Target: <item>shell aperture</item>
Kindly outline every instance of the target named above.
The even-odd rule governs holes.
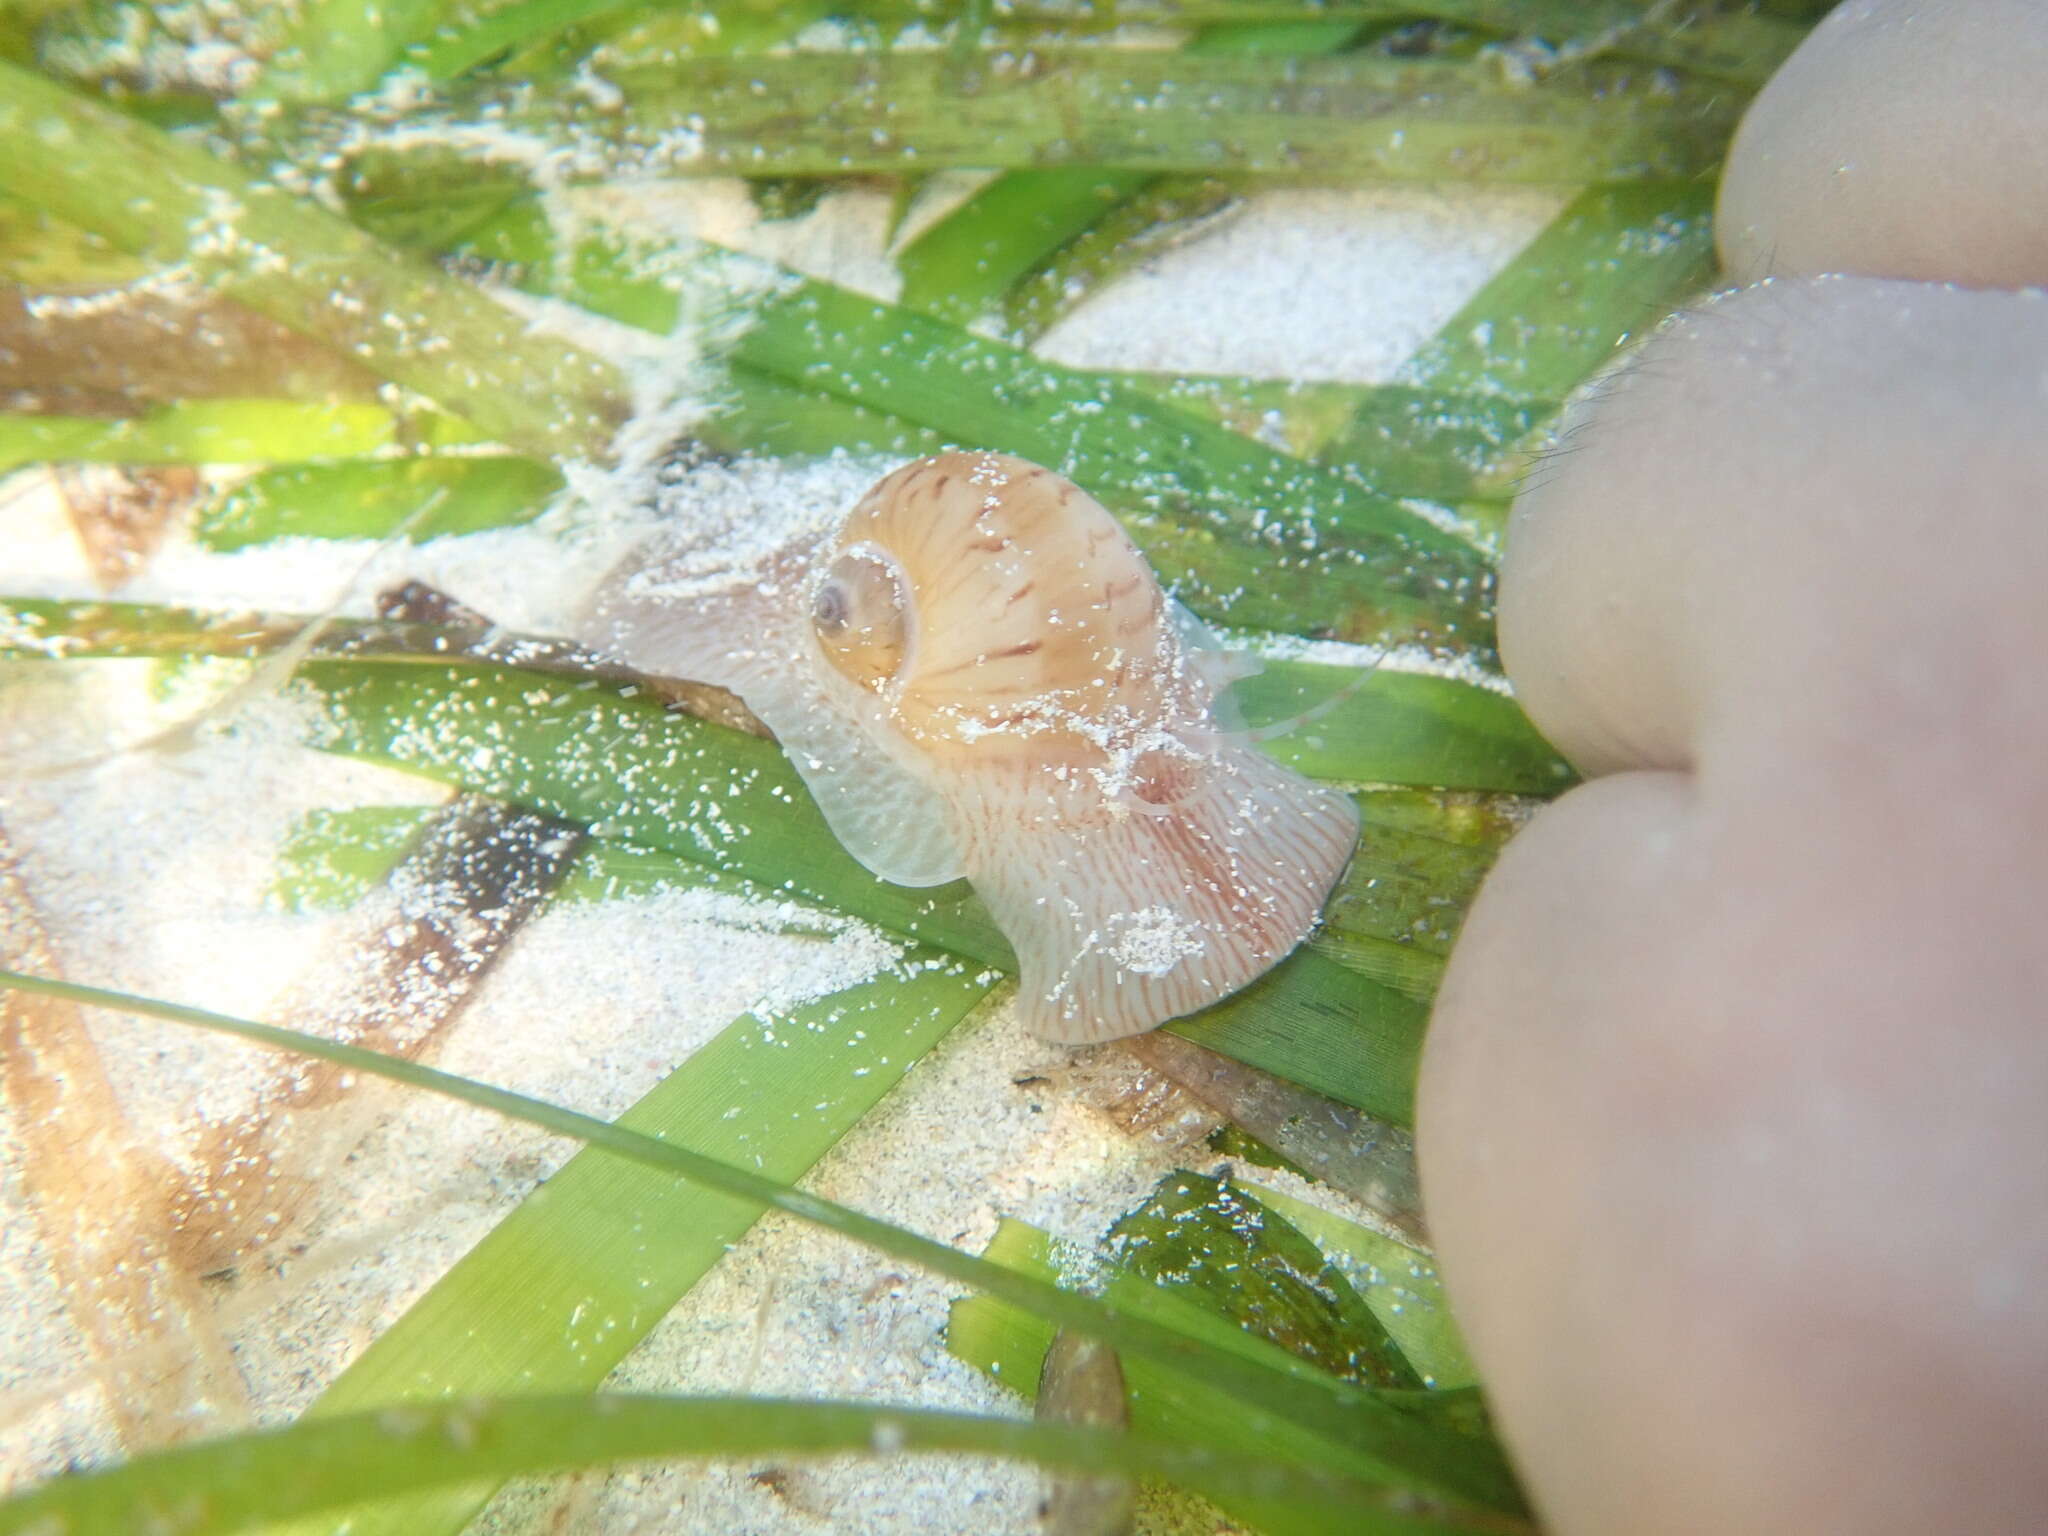
[[[1253,980],[1306,937],[1355,844],[1358,816],[1348,796],[1313,784],[1217,725],[1218,695],[1242,669],[1238,658],[1197,645],[1202,629],[1172,602],[1114,518],[1077,486],[1048,470],[998,453],[956,452],[916,461],[883,478],[834,529],[801,539],[721,583],[671,579],[683,556],[667,541],[632,556],[602,584],[580,637],[647,671],[730,687],[777,734],[847,850],[885,880],[924,886],[967,875],[1018,953],[1022,1020],[1046,1038],[1081,1042],[1137,1033],[1218,1000]]]
[[[871,691],[884,692],[906,665],[914,623],[912,596],[899,566],[879,547],[855,546],[838,555],[827,569],[812,599],[812,622],[821,650],[839,671]]]

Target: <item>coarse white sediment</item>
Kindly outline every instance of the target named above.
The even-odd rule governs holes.
[[[165,700],[148,663],[108,662],[43,673],[26,664],[0,669],[0,807],[63,964],[74,978],[255,1016],[316,956],[331,921],[279,912],[268,899],[280,837],[312,807],[436,802],[444,792],[423,780],[304,750],[291,697],[270,697],[203,732],[194,751],[123,756],[73,776],[21,778],[20,765],[98,753],[186,714],[235,668],[202,668]],[[1380,380],[1556,211],[1550,192],[1278,192],[1092,302],[1050,337],[1049,352],[1075,364]],[[712,898],[673,895],[550,912],[531,924],[479,990],[438,1064],[606,1115],[620,1110],[743,1008],[790,1003],[865,975],[884,951],[858,927],[828,942],[787,938]],[[1007,1214],[1086,1240],[1135,1203],[1178,1158],[1174,1147],[1128,1136],[1061,1086],[1074,1054],[1029,1038],[999,1006],[957,1031],[820,1166],[811,1188],[970,1249]],[[455,1106],[421,1098],[387,1119],[327,1181],[303,1251],[243,1280],[221,1304],[266,1418],[295,1412],[567,1153],[559,1144]],[[616,1383],[637,1388],[852,1396],[1001,1412],[1020,1404],[945,1353],[940,1334],[952,1289],[780,1217],[760,1224],[628,1361]],[[123,597],[280,611],[364,613],[380,585],[419,576],[512,627],[559,633],[596,577],[638,531],[631,486],[582,475],[582,503],[532,528],[388,549],[300,540],[223,557],[176,542]],[[891,1465],[831,1462],[755,1479],[759,1466],[637,1470],[568,1494],[508,1493],[485,1526],[509,1536],[545,1529],[1020,1536],[1037,1531],[1038,1478],[1016,1468],[946,1458]],[[32,1229],[0,1126],[0,1485],[110,1453],[109,1432]],[[636,208],[870,292],[893,293],[881,193],[835,194],[807,219],[764,224],[735,182],[659,194],[621,189],[577,193],[612,218]],[[263,1079],[267,1065],[244,1048],[149,1023],[105,1021],[95,1028],[132,1116],[176,1154],[198,1112],[226,1115]],[[672,478],[669,500],[731,554],[874,478],[873,462],[708,466]],[[92,591],[75,543],[48,496],[0,493],[9,591],[79,597]],[[1197,1529],[1161,1506],[1146,1516],[1153,1532]]]

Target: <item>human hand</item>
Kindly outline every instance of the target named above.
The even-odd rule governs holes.
[[[1585,406],[1516,508],[1501,587],[1502,650],[1531,716],[1590,777],[1515,839],[1472,910],[1437,1004],[1418,1105],[1423,1182],[1447,1282],[1532,1495],[1559,1532],[2021,1531],[2048,1523],[2048,935],[2048,686],[2037,675],[2048,634],[2048,294],[2001,290],[2048,280],[2048,10],[2030,0],[1851,0],[1822,25],[1758,101],[1733,150],[1721,197],[1722,258],[1734,275],[1775,279],[1679,321]]]

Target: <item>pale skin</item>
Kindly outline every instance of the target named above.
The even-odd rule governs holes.
[[[2020,290],[2048,283],[2048,8],[2033,0],[1849,0],[1761,97],[1730,156],[1719,231],[1731,277],[1776,279],[1677,325],[1573,418],[1575,431],[1518,502],[1502,576],[1502,652],[1530,715],[1588,777],[1512,842],[1473,909],[1440,995],[1423,1071],[1418,1130],[1424,1190],[1446,1280],[1508,1442],[1547,1526],[1562,1533],[1952,1532],[2048,1530],[2048,679],[2048,295]]]

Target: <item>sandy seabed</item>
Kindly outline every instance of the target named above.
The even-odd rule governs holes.
[[[250,1017],[267,1017],[353,919],[287,912],[272,897],[278,846],[304,814],[324,807],[439,804],[439,785],[306,749],[290,692],[257,697],[183,749],[109,753],[197,710],[220,679],[203,667],[166,682],[149,662],[0,668],[0,810],[23,885],[69,978]],[[1394,189],[1274,192],[1101,294],[1044,338],[1042,355],[1074,365],[1367,383],[1385,380],[1563,206],[1560,192]],[[857,924],[824,939],[791,937],[731,897],[676,893],[550,910],[521,930],[435,1056],[437,1065],[610,1118],[742,1012],[782,1009],[859,981],[890,961],[890,945]],[[806,1187],[939,1239],[977,1250],[1004,1216],[1091,1241],[1175,1165],[1209,1166],[1198,1121],[1135,1137],[1096,1107],[1132,1069],[1116,1058],[1039,1043],[1015,1025],[998,991],[815,1169]],[[397,1098],[318,1169],[318,1195],[289,1244],[205,1292],[260,1422],[281,1422],[306,1406],[357,1353],[569,1154],[560,1142],[437,1099]],[[945,1352],[941,1331],[954,1289],[780,1216],[762,1220],[613,1375],[616,1388],[832,1397],[1007,1414],[1023,1404]],[[482,1521],[490,1532],[1021,1533],[1035,1530],[1042,1482],[1030,1469],[950,1457],[912,1461],[662,1468],[505,1492]],[[222,556],[174,541],[120,597],[281,612],[367,612],[372,593],[415,576],[518,628],[558,628],[600,569],[600,553],[566,561],[543,533],[523,530],[390,550],[305,542]],[[116,1454],[113,1420],[24,1197],[18,1127],[0,1122],[0,1487]],[[167,1025],[94,1015],[91,1027],[124,1115],[175,1165],[190,1167],[201,1127],[243,1115],[273,1083],[277,1059]],[[665,195],[661,217],[802,270],[889,298],[895,280],[882,246],[886,198],[838,193],[803,220],[759,224],[739,183],[703,183]],[[0,591],[82,597],[95,591],[71,526],[31,472],[0,489]],[[835,462],[719,470],[701,489],[772,518],[823,498],[853,498],[885,465]],[[1154,1502],[1144,1518],[1152,1532],[1217,1530],[1217,1518],[1185,1502]],[[22,770],[91,760],[70,773]]]

